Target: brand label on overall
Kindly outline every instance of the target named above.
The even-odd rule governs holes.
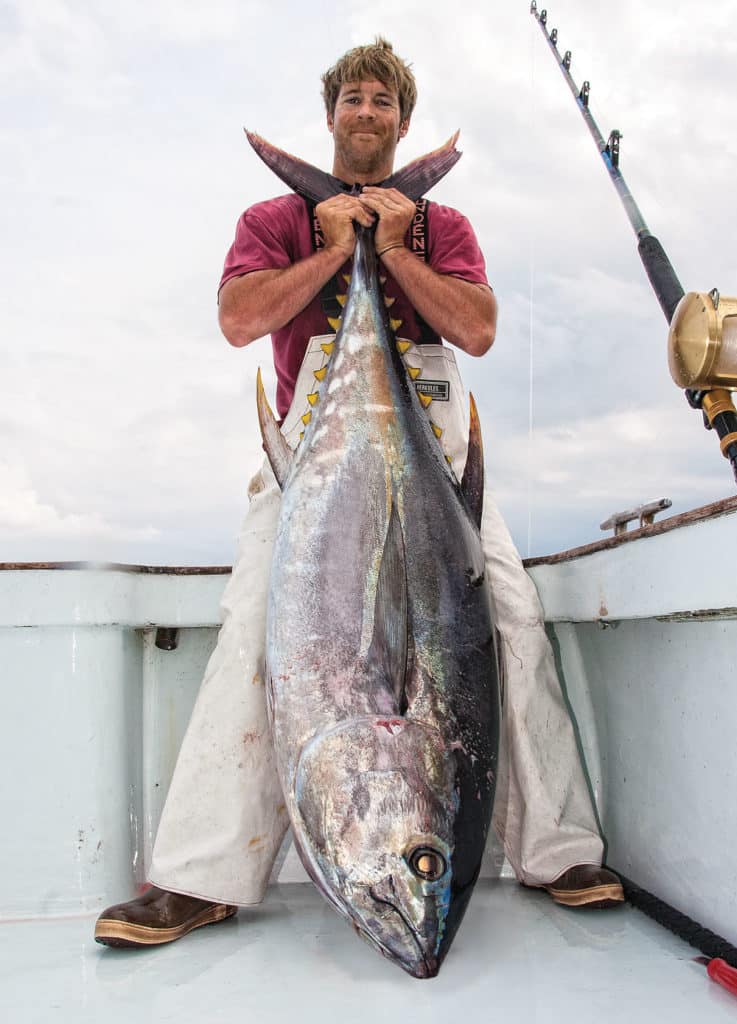
[[[414,383],[418,393],[426,394],[436,401],[449,401],[449,382],[440,380],[417,379]]]

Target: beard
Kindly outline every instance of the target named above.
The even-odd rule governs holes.
[[[364,176],[370,176],[375,173],[383,177],[388,162],[391,168],[393,150],[392,139],[374,135],[373,145],[355,141],[350,133],[345,136],[334,139],[336,152],[344,166],[358,175]]]

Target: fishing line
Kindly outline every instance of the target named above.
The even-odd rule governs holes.
[[[533,218],[529,236],[529,269],[528,302],[529,315],[528,408],[527,480],[527,557],[531,557],[532,520],[533,454],[534,404],[534,297],[535,275],[535,222]],[[535,100],[536,70],[534,25],[531,25],[530,44],[531,76],[530,101],[530,110],[531,138],[538,138],[540,134],[536,131],[537,107]]]
[[[534,303],[534,240],[531,233],[530,244],[529,309],[529,359],[528,382],[528,449],[527,456],[528,470],[527,493],[527,557],[531,557],[532,517],[533,450],[533,411],[534,393],[533,389],[534,381],[534,319],[533,315]]]

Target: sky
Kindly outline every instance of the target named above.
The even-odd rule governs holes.
[[[233,350],[216,326],[216,288],[238,216],[247,206],[285,190],[247,147],[243,127],[328,170],[333,154],[320,95],[320,74],[347,49],[384,34],[413,66],[420,96],[409,134],[398,149],[398,166],[435,147],[459,127],[463,158],[430,197],[463,210],[475,227],[501,309],[496,343],[482,360],[459,355],[461,371],[479,406],[489,480],[522,555],[541,555],[596,540],[609,514],[666,496],[677,513],[736,493],[730,467],[669,376],[666,357],[667,326],[640,264],[633,233],[589,133],[525,0],[469,0],[460,11],[435,0],[297,4],[257,0],[128,0],[122,5],[88,0],[0,0],[0,272],[0,562],[92,559],[145,564],[230,565],[250,479],[263,457],[255,410],[255,374],[260,364],[271,392],[275,384],[268,338]],[[605,138],[614,127],[623,132],[621,168],[651,230],[663,242],[685,289],[737,294],[737,134],[732,130],[737,76],[736,0],[649,1],[550,0],[548,25],[559,29],[559,49],[572,49],[574,79],[591,81],[591,109]]]

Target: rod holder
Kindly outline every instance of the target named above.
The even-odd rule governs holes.
[[[173,651],[177,649],[179,637],[178,635],[179,631],[176,627],[158,627],[156,631],[155,641],[155,645],[158,649],[169,652]]]

